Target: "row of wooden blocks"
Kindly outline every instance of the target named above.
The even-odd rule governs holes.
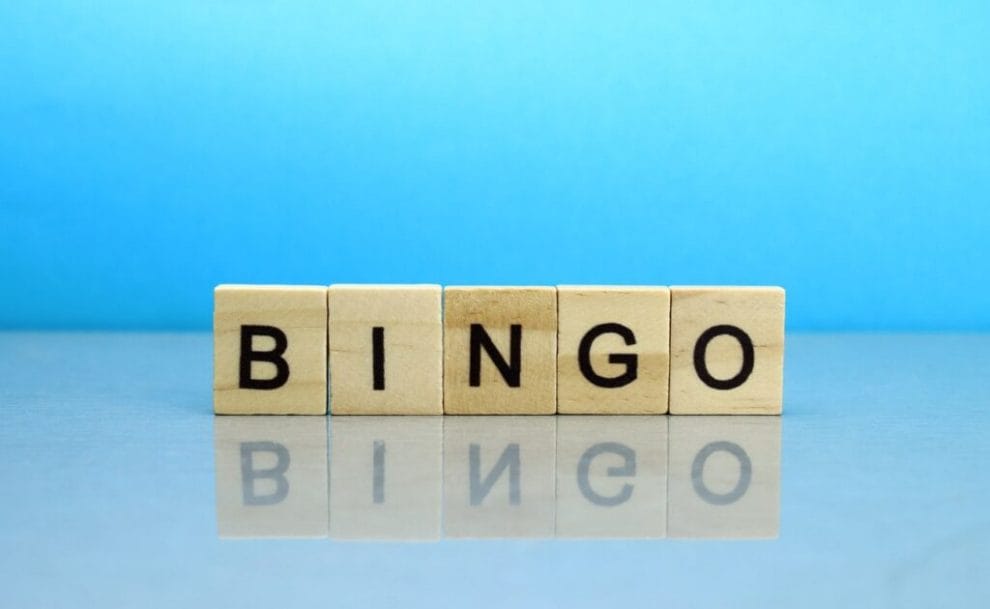
[[[437,417],[217,417],[215,423],[216,504],[218,532],[224,538],[327,537],[338,540],[426,541],[459,538],[774,538],[778,535],[780,503],[781,418],[757,416],[677,417],[645,416]]]
[[[591,286],[525,287],[445,287],[434,285],[366,285],[286,286],[220,285],[215,290],[214,335],[214,409],[217,414],[327,414],[376,414],[780,414],[782,405],[785,293],[779,287],[613,287]]]

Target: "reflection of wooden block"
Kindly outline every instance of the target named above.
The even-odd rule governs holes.
[[[448,414],[553,414],[556,410],[556,378],[557,310],[556,289],[551,287],[446,287],[445,292],[444,323],[444,411]]]
[[[557,422],[557,469],[556,530],[558,537],[656,538],[665,536],[667,507],[667,416],[579,416],[560,418]]]
[[[220,285],[215,290],[214,333],[214,409],[216,414],[326,414],[327,390],[326,369],[326,335],[327,321],[326,288],[306,286],[254,286]]]
[[[559,286],[558,291],[558,338],[557,373],[558,414],[663,414],[668,410],[670,295],[667,287],[625,287]]]
[[[326,537],[328,532],[327,459],[327,433],[324,418],[273,417],[218,417],[214,419],[214,428],[218,532],[220,537]]]
[[[444,529],[446,537],[552,537],[554,530],[554,501],[555,417],[447,417],[444,422],[443,492],[444,496]]]
[[[422,540],[439,539],[441,529],[442,417],[399,418],[395,417],[333,417],[331,425],[330,494],[330,537],[341,539]]]
[[[668,530],[669,537],[730,538],[774,538],[778,537],[780,501],[779,491],[781,426],[779,418],[754,416],[730,417],[703,416],[699,417],[671,417],[669,423]]]
[[[335,414],[442,414],[442,350],[441,287],[436,285],[334,285],[329,288],[329,349],[330,413]]]
[[[780,287],[672,287],[671,292],[671,329],[670,414],[780,414],[782,409],[785,292]]]

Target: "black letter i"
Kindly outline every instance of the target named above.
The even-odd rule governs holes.
[[[385,358],[384,351],[384,327],[373,327],[372,331],[373,353],[373,390],[385,390],[384,360]]]

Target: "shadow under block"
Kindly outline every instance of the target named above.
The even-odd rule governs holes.
[[[283,416],[243,417],[214,417],[217,522],[219,536],[223,538],[326,537],[328,532],[327,437],[325,418]]]
[[[668,408],[670,299],[669,288],[663,287],[558,286],[557,412],[563,414],[665,414]]]
[[[445,291],[444,322],[444,413],[449,414],[555,414],[556,405],[557,293],[554,287],[447,287]]]
[[[782,410],[785,296],[783,288],[771,287],[671,287],[671,323],[670,414],[780,414]]]
[[[222,285],[215,288],[214,329],[214,410],[216,414],[297,414],[326,415],[327,391],[326,341],[327,329],[327,289],[323,287],[301,286],[250,286]]]
[[[775,538],[779,535],[781,418],[777,417],[747,416],[703,416],[699,417],[670,417],[669,424],[668,537],[691,538]]]
[[[444,421],[443,456],[443,512],[445,536],[455,538],[499,538],[551,537],[554,533],[555,463],[556,417],[480,417],[446,417]]]
[[[399,415],[404,414],[439,415],[443,413],[442,383],[442,351],[441,288],[437,285],[331,285],[328,292],[330,412],[335,415],[342,414]]]
[[[557,422],[556,495],[556,533],[558,537],[661,538],[665,536],[667,523],[667,462],[668,424],[667,417],[655,416],[561,416]]]
[[[442,416],[405,418],[387,417],[331,417],[330,498],[330,537],[338,539],[403,540],[438,540],[441,533],[442,470]]]

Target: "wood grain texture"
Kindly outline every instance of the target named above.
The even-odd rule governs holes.
[[[444,413],[449,414],[553,414],[556,410],[557,294],[554,287],[446,287],[445,292],[444,329]],[[507,363],[511,363],[511,348],[512,326],[517,325],[520,337],[519,386],[512,386],[500,372],[487,351],[479,349],[480,372],[477,386],[471,385],[471,327],[478,323]]]
[[[785,292],[780,287],[671,287],[671,341],[670,414],[778,414],[782,413]],[[747,343],[751,345],[750,358],[746,357]]]
[[[215,288],[214,331],[214,410],[216,414],[296,414],[325,415],[327,402],[326,351],[327,317],[327,287],[307,286],[268,286],[222,285]],[[242,327],[246,325],[273,327],[285,335],[286,349],[281,355],[288,367],[288,378],[284,384],[273,389],[242,388],[240,371]],[[250,364],[251,378],[270,379],[278,377],[276,364],[265,361],[255,361]],[[272,351],[276,345],[275,339],[268,336],[253,336],[250,348],[259,352]]]
[[[335,415],[439,415],[443,413],[442,384],[442,318],[441,287],[437,285],[331,285],[328,292],[330,412]],[[381,352],[379,378],[376,390],[373,333],[373,328],[380,328]]]
[[[557,412],[563,414],[664,414],[668,410],[670,297],[669,288],[660,287],[558,286],[558,301]],[[590,368],[587,373],[582,371],[581,343],[586,343],[585,365]],[[618,361],[610,361],[614,354]]]

